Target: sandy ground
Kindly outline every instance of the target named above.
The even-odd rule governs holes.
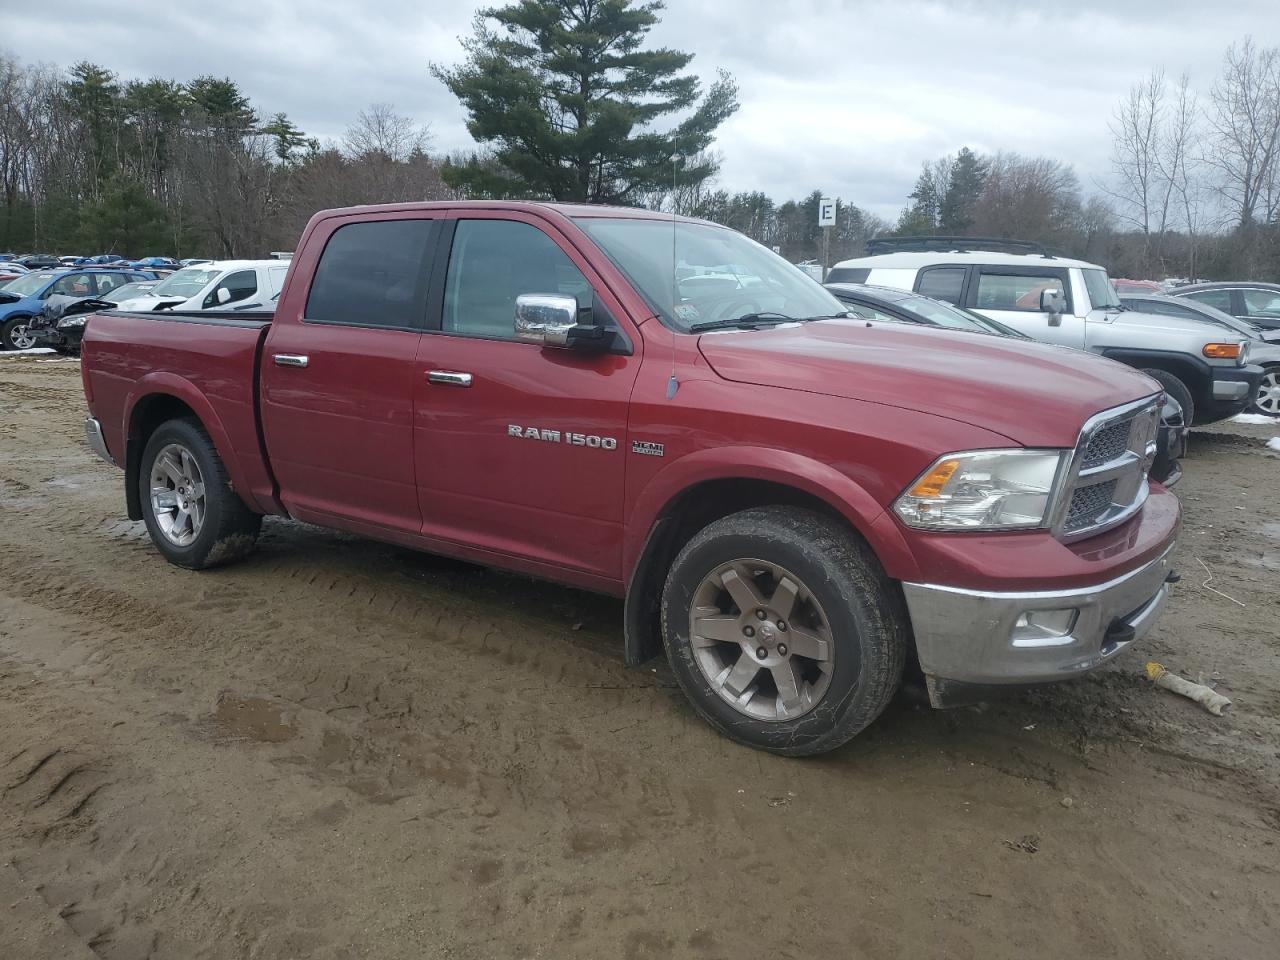
[[[1188,516],[1178,558],[1184,579],[1155,635],[1090,678],[981,709],[934,713],[904,695],[873,727],[840,752],[810,761],[776,759],[723,741],[692,716],[663,665],[630,672],[621,665],[620,603],[292,523],[269,522],[255,558],[229,569],[197,574],[166,565],[123,513],[121,476],[84,447],[78,364],[29,358],[0,361],[0,958],[638,958],[643,957],[1274,958],[1280,954],[1280,457],[1263,446],[1280,428],[1234,424],[1196,436],[1180,493]],[[1140,673],[1149,656],[1190,677],[1212,678],[1237,704],[1223,719],[1149,685]]]

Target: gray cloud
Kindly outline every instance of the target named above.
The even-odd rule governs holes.
[[[1131,84],[1159,65],[1172,76],[1187,70],[1201,90],[1211,85],[1226,45],[1251,33],[1264,46],[1280,43],[1274,0],[1242,0],[1209,6],[1198,0],[1076,0],[1066,5],[1007,0],[856,2],[852,0],[670,0],[664,22],[654,31],[654,42],[697,54],[692,68],[709,81],[721,67],[738,79],[743,107],[723,128],[717,146],[724,160],[721,182],[728,189],[761,189],[777,198],[799,196],[817,187],[890,217],[900,208],[923,160],[968,146],[1047,154],[1074,164],[1084,184],[1107,172],[1109,114]],[[383,100],[431,127],[437,151],[471,146],[457,101],[429,74],[430,62],[457,62],[477,4],[390,0],[365,8],[332,0],[268,3],[225,0],[193,10],[164,5],[133,14],[98,3],[49,3],[7,10],[0,24],[0,46],[22,57],[66,66],[86,58],[128,77],[220,75],[234,78],[263,113],[287,112],[308,134],[337,138],[362,107]]]

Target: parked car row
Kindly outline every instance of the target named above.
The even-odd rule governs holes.
[[[86,316],[92,311],[76,304],[108,304],[131,310],[161,310],[168,309],[224,311],[272,310],[290,263],[273,259],[253,261],[208,261],[172,272],[132,268],[100,267],[48,270],[22,274],[0,287],[0,341],[5,349],[22,349],[46,345],[63,352],[77,353]]]

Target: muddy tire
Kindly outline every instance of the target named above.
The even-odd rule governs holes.
[[[249,509],[231,488],[224,466],[205,430],[197,421],[182,419],[165,422],[152,434],[141,457],[139,483],[144,520],[153,543],[170,563],[192,569],[204,569],[239,560],[252,551],[261,527],[262,516]]]
[[[1154,369],[1143,369],[1141,372],[1156,380],[1168,395],[1174,398],[1182,408],[1185,425],[1189,427],[1195,423],[1195,405],[1191,392],[1182,380],[1176,376],[1165,371]]]
[[[662,595],[663,639],[675,677],[697,712],[713,727],[732,740],[776,754],[794,756],[818,754],[839,747],[876,720],[900,686],[907,649],[907,621],[901,598],[867,546],[840,522],[794,506],[749,509],[711,523],[686,543],[671,567]]]

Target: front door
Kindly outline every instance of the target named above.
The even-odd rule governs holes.
[[[622,316],[621,308],[574,247],[554,227],[533,216],[511,212],[469,213],[454,222],[442,289],[419,349],[414,443],[424,535],[610,579],[619,576],[628,401],[641,358],[628,352],[591,354],[514,340],[515,300],[521,294],[574,295],[582,307],[594,305],[597,321]]]
[[[324,248],[318,263],[300,263],[302,272],[314,266],[311,291],[291,291],[281,303],[265,344],[262,366],[262,416],[269,457],[286,507],[297,518],[342,526],[342,521],[416,535],[421,525],[413,450],[413,401],[419,374],[418,350],[424,324],[428,282],[440,220],[416,213],[417,220],[350,216],[320,226],[327,234],[310,239],[308,249]]]
[[[1012,327],[1036,340],[1080,348],[1085,347],[1085,317],[1076,315],[1076,306],[1067,269],[1048,267],[1008,267],[980,266],[975,269],[967,293],[966,306]],[[1056,290],[1065,297],[1066,308],[1061,314],[1052,315],[1041,309],[1041,295],[1048,290]]]

